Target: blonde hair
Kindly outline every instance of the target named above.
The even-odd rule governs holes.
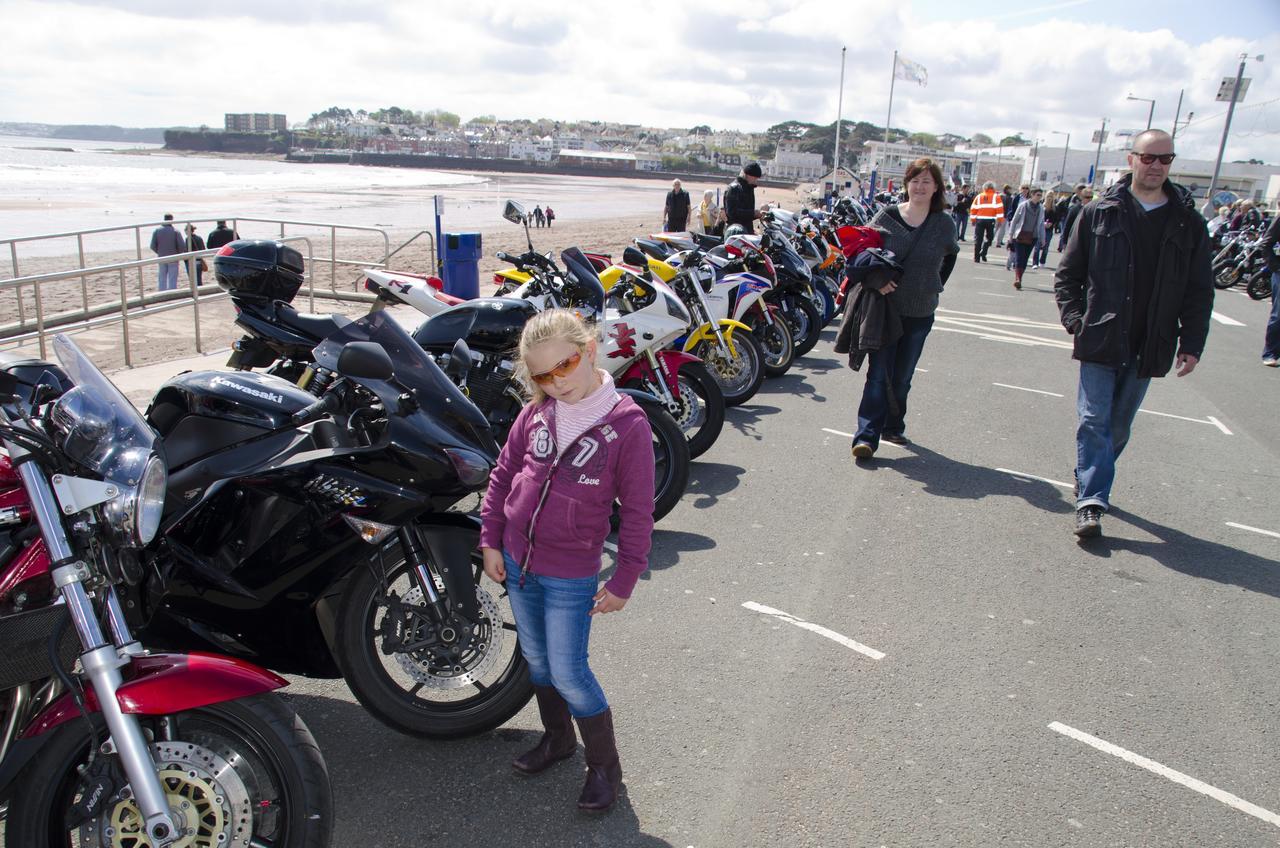
[[[517,351],[517,374],[532,402],[539,403],[546,398],[545,392],[532,380],[526,361],[530,350],[536,346],[551,341],[564,341],[574,346],[581,352],[585,353],[588,343],[597,339],[597,332],[575,312],[567,309],[552,309],[539,313],[529,320],[522,332]]]

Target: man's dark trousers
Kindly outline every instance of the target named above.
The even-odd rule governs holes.
[[[995,221],[990,219],[982,219],[974,221],[974,255],[975,261],[986,261],[989,248],[994,240]]]

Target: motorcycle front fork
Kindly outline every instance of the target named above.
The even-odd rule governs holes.
[[[448,613],[445,603],[438,589],[435,577],[431,571],[427,552],[416,532],[409,526],[402,526],[397,532],[406,561],[410,565],[415,585],[421,590],[425,604],[435,624],[440,625],[446,621]]]
[[[678,407],[678,401],[670,389],[670,385],[673,380],[669,379],[675,376],[667,373],[663,362],[659,360],[652,350],[646,350],[645,356],[651,370],[652,377],[650,381],[653,385],[653,390],[666,405],[674,416]]]

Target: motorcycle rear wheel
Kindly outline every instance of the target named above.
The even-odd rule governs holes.
[[[195,830],[192,848],[239,848],[266,843],[281,848],[322,848],[329,845],[333,819],[333,805],[327,769],[313,736],[298,716],[275,694],[263,694],[167,716],[177,728],[166,737],[161,717],[142,717],[155,732],[152,755],[160,769],[163,784],[183,823]],[[105,801],[101,814],[73,832],[66,829],[66,814],[84,790],[77,768],[88,758],[90,738],[86,724],[78,718],[60,727],[28,769],[15,792],[6,823],[5,844],[13,848],[42,848],[151,843],[143,838],[141,817],[134,801],[117,797]],[[100,741],[107,737],[101,718],[96,716]]]
[[[346,588],[338,619],[335,654],[349,686],[365,709],[385,725],[408,735],[426,738],[460,738],[491,730],[513,717],[532,697],[533,689],[515,633],[514,619],[502,585],[480,590],[482,562],[479,552],[473,552],[471,565],[477,590],[484,593],[480,607],[488,613],[480,626],[489,629],[460,647],[464,652],[446,667],[440,662],[444,648],[384,653],[385,638],[378,630],[394,624],[383,588],[380,570],[385,562],[387,587],[407,607],[423,607],[423,616],[413,621],[420,626],[429,620],[408,564],[398,544],[390,544],[365,567],[357,568]],[[424,632],[415,635],[425,641],[436,634]]]

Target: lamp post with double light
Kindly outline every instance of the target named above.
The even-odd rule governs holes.
[[[1060,169],[1059,183],[1065,182],[1065,167],[1067,156],[1069,150],[1070,136],[1070,132],[1058,131],[1051,131],[1051,134],[1061,134],[1066,136],[1062,161]]]

